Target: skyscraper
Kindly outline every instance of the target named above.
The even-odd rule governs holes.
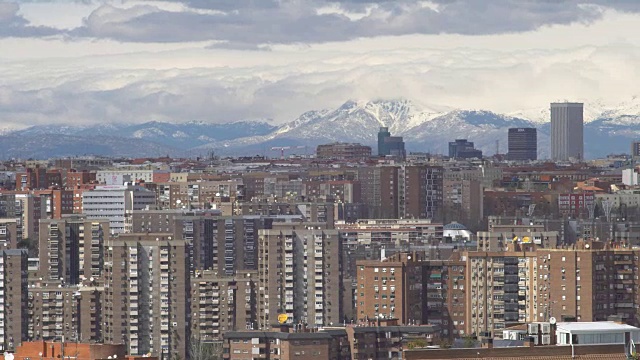
[[[537,128],[510,128],[508,131],[508,151],[507,158],[510,160],[537,160]]]
[[[551,159],[555,161],[566,161],[571,159],[582,160],[584,156],[583,129],[583,103],[551,103]]]
[[[397,136],[391,136],[388,127],[381,127],[378,134],[378,156],[392,156],[402,160],[406,157],[405,145],[403,137]]]
[[[385,143],[386,138],[391,137],[391,135],[388,129],[388,127],[381,127],[378,133],[378,156],[385,156],[389,154],[387,147]]]

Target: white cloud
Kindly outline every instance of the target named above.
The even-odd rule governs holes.
[[[499,5],[510,5],[509,1],[496,1],[492,7],[462,9],[463,1],[443,2],[426,7],[422,4],[403,2],[399,5],[352,1],[350,5],[323,2],[320,13],[291,4],[282,8],[272,1],[256,2],[247,0],[181,4],[157,2],[137,2],[94,4],[82,30],[75,30],[79,37],[31,38],[0,38],[0,49],[10,49],[0,54],[0,118],[4,125],[100,122],[140,122],[150,120],[186,121],[191,120],[225,121],[247,119],[271,119],[279,123],[292,120],[304,111],[338,106],[347,99],[407,98],[425,106],[492,110],[505,113],[544,107],[551,101],[562,99],[600,99],[606,103],[617,103],[634,95],[640,75],[636,65],[640,59],[640,39],[633,35],[640,32],[640,14],[609,11],[596,14],[603,17],[590,23],[571,22],[572,15],[562,11],[543,22],[547,13],[576,5],[570,1],[544,6],[523,0],[510,16]],[[531,31],[478,35],[448,34],[362,37],[344,42],[344,25],[360,31],[355,22],[364,21],[371,27],[366,34],[396,34],[433,28],[454,29],[474,11],[513,17],[506,22],[529,16],[523,29],[537,28]],[[223,13],[245,12],[242,24],[229,22],[228,26],[239,26],[240,34],[227,36],[226,43],[208,41],[212,32],[194,38],[192,34],[197,27],[175,28],[179,23],[169,23],[175,14],[192,20],[210,19]],[[33,23],[33,7],[24,6],[20,12],[15,5],[0,7],[0,16],[25,29],[55,25],[46,22]],[[423,11],[440,12],[447,6],[453,6],[460,18],[451,23],[424,24],[401,6],[418,7]],[[319,20],[328,15],[338,22],[323,23],[319,26],[337,25],[327,35],[310,25],[309,33],[287,34],[302,24],[285,21],[306,19]],[[284,21],[281,28],[251,37],[252,31],[259,31],[269,21]],[[267,51],[256,51],[260,44],[276,35],[283,44],[270,44]],[[256,24],[252,19],[259,15],[277,14],[281,17]],[[165,35],[176,41],[163,43],[127,42],[153,40]],[[162,32],[157,32],[158,14],[169,16]],[[507,30],[488,27],[491,32]],[[93,35],[110,39],[92,39]]]

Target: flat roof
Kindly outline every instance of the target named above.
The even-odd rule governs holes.
[[[617,332],[628,331],[640,331],[640,328],[625,324],[622,324],[610,321],[603,321],[601,322],[561,322],[557,323],[557,330],[560,331],[569,332],[574,334],[587,333]]]

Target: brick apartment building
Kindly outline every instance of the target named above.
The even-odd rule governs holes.
[[[28,256],[26,251],[13,249],[14,250],[0,250],[0,351],[5,351],[14,349],[27,339],[28,333],[28,295],[27,268]]]
[[[361,183],[362,201],[366,207],[368,218],[387,218],[391,219],[404,218],[432,219],[440,217],[443,204],[443,169],[437,166],[415,165],[402,165],[397,166],[363,167],[358,169],[358,179]]]
[[[365,260],[357,262],[357,288],[355,297],[358,322],[367,322],[371,319],[385,318],[392,319],[398,319],[401,325],[416,324],[422,324],[426,322],[425,309],[426,302],[423,296],[422,286],[425,282],[423,278],[423,268],[420,255],[416,253],[401,253],[381,261],[369,261]]]
[[[372,150],[370,146],[366,146],[356,143],[345,143],[335,142],[337,143],[326,144],[317,146],[316,154],[318,159],[341,160],[361,160],[370,158],[372,154]]]

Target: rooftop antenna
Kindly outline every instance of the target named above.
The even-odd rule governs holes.
[[[593,222],[595,211],[595,202],[590,202],[586,205],[589,213],[589,217]]]
[[[613,204],[610,200],[603,200],[601,204],[607,218],[607,222],[610,222],[611,216],[611,212]]]
[[[528,210],[527,214],[529,218],[531,218],[534,212],[536,205],[537,204],[530,204],[528,208]]]

